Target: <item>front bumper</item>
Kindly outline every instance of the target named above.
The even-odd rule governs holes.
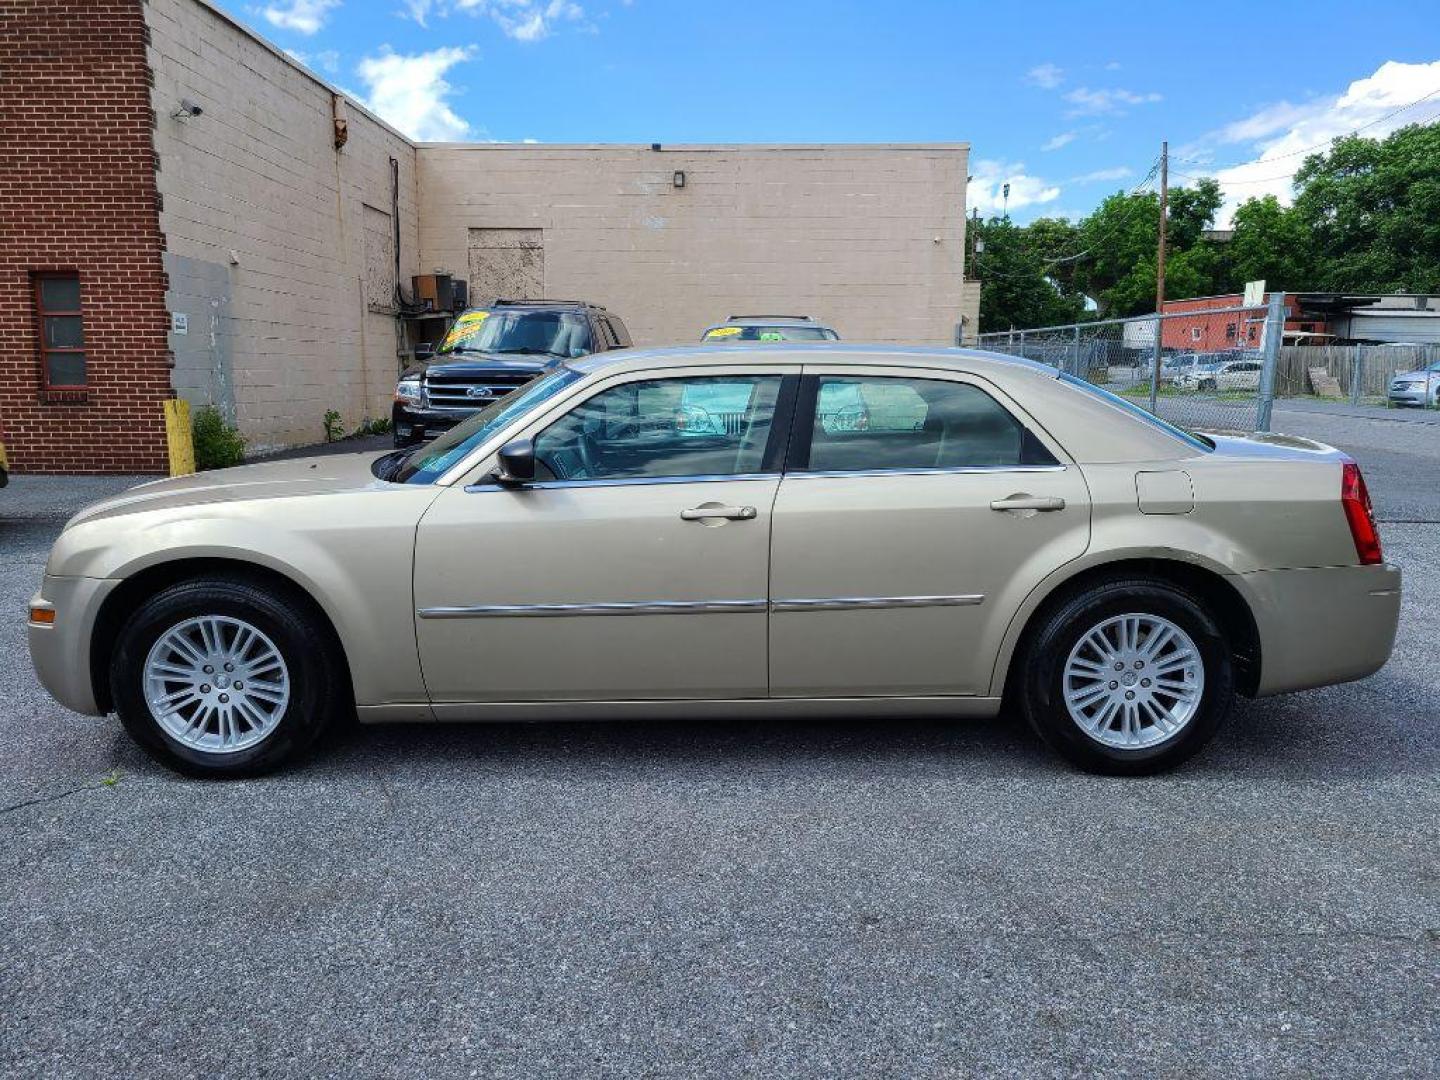
[[[1261,650],[1261,673],[1256,696],[1270,695],[1356,680],[1377,672],[1389,659],[1396,635],[1401,601],[1401,572],[1396,566],[1386,565],[1259,571],[1241,575],[1259,631]]]
[[[433,437],[453,427],[479,410],[465,411],[449,409],[443,411],[418,409],[396,403],[392,409],[392,426],[397,442],[419,443]]]
[[[1389,403],[1397,405],[1409,405],[1423,407],[1430,403],[1431,395],[1424,384],[1413,384],[1401,388],[1391,387],[1387,393]]]
[[[85,715],[102,715],[91,678],[90,647],[96,618],[105,599],[121,582],[117,579],[65,577],[45,575],[40,591],[31,599],[31,606],[47,608],[55,612],[54,622],[46,624],[28,622],[28,638],[32,663],[42,686],[63,706]]]

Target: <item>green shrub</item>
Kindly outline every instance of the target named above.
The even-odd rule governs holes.
[[[224,468],[243,464],[245,440],[236,429],[227,423],[221,413],[213,405],[195,412],[192,421],[192,426],[196,466],[198,470]]]
[[[338,441],[344,437],[343,421],[340,413],[336,410],[330,409],[324,414],[323,421],[325,439],[327,443]]]
[[[354,433],[358,436],[386,435],[392,431],[392,422],[390,417],[379,417],[363,422]]]

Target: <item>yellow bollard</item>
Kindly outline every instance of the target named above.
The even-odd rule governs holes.
[[[193,433],[191,422],[189,402],[183,399],[175,398],[163,402],[165,415],[170,475],[175,476],[191,475],[196,472]]]

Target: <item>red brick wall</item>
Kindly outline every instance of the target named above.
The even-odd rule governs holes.
[[[1168,349],[1209,352],[1230,349],[1260,349],[1263,345],[1265,310],[1259,309],[1215,315],[1207,313],[1215,309],[1239,308],[1243,301],[1242,293],[1221,296],[1165,301],[1163,312],[1168,316],[1193,316],[1188,318],[1168,318],[1163,322],[1162,345]],[[1285,297],[1286,315],[1285,330],[1299,330],[1301,323],[1298,301],[1292,294]],[[1322,319],[1315,319],[1312,330],[1324,332],[1326,328]],[[1234,325],[1236,332],[1234,338],[1227,335],[1227,327]],[[1271,294],[1265,293],[1264,301],[1267,305]],[[1195,328],[1200,330],[1199,339],[1192,332]]]
[[[170,395],[168,328],[156,191],[142,0],[0,0],[0,297],[0,426],[15,472],[164,472],[167,462],[161,401]],[[31,275],[45,270],[74,270],[80,275],[86,344],[88,390],[80,401],[48,401],[42,385]]]

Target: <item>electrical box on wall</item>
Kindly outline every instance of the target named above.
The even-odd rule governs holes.
[[[433,274],[415,275],[412,279],[412,289],[416,302],[424,304],[429,311],[446,311],[453,310],[453,298],[452,279],[449,274]]]

